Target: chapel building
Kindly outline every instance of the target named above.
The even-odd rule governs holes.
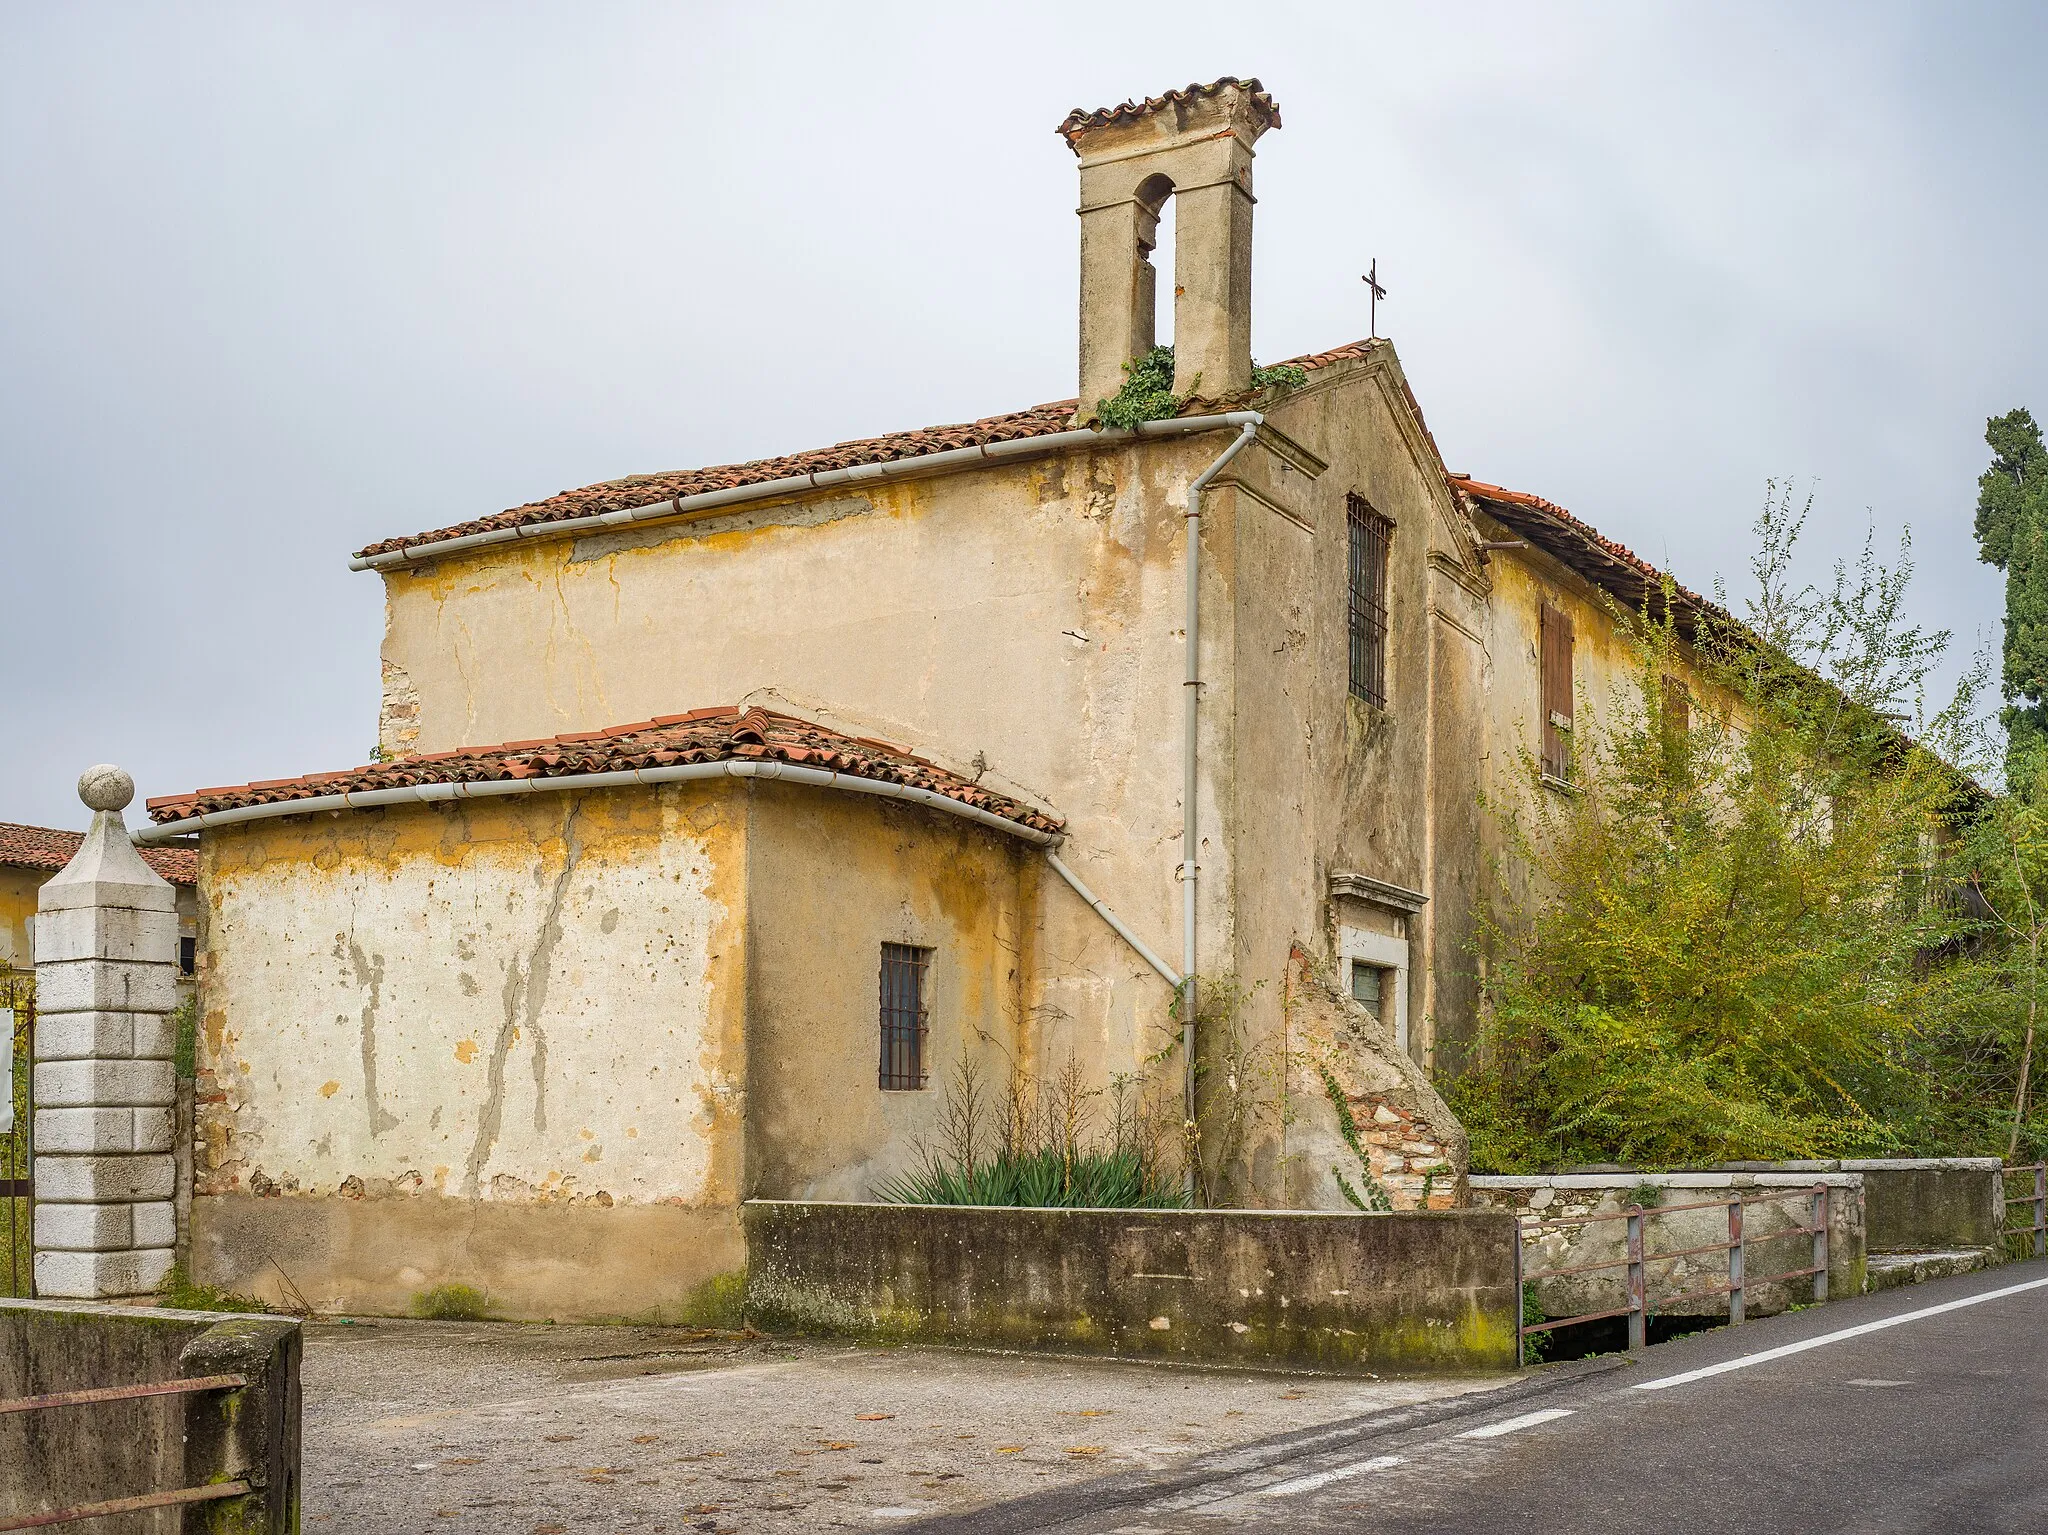
[[[1196,1054],[1253,1099],[1218,1176],[1234,1203],[1341,1210],[1360,1177],[1332,1093],[1361,1130],[1372,1184],[1396,1207],[1461,1199],[1465,1140],[1430,1080],[1475,1032],[1480,994],[1475,932],[1498,846],[1480,800],[1532,758],[1569,794],[1574,714],[1599,707],[1634,664],[1616,613],[1657,589],[1657,572],[1547,502],[1447,472],[1389,341],[1355,341],[1255,375],[1251,348],[1253,152],[1281,115],[1258,81],[1225,79],[1062,122],[1080,173],[1081,291],[1077,395],[1024,410],[747,463],[606,482],[360,551],[387,594],[379,762],[150,801],[155,837],[198,833],[201,907],[194,1274],[263,1296],[280,1268],[318,1308],[402,1311],[427,1286],[470,1283],[510,1316],[686,1316],[746,1261],[737,1212],[747,1198],[869,1199],[935,1141],[963,1065],[998,1093],[1016,1071],[1045,1081],[1073,1062],[1092,1091],[1137,1094],[1179,1123],[1193,976]],[[1165,200],[1175,199],[1174,417],[1105,427],[1097,410],[1155,341],[1154,243]]]

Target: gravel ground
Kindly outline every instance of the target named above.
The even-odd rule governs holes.
[[[885,1349],[651,1328],[359,1321],[310,1323],[306,1330],[304,1527],[309,1532],[487,1532],[491,1535],[555,1535],[591,1531],[781,1532],[831,1528],[872,1529],[1001,1500],[1115,1470],[1166,1466],[1183,1457],[1379,1408],[1487,1388],[1489,1381],[1401,1381],[1221,1371],[929,1349]]]

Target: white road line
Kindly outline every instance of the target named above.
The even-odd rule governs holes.
[[[1369,1472],[1405,1463],[1405,1457],[1394,1455],[1383,1455],[1367,1460],[1260,1489],[1259,1496],[1291,1496]]]
[[[1550,1408],[1535,1411],[1485,1426],[1465,1431],[1455,1436],[1461,1439],[1482,1439],[1504,1436],[1532,1426],[1574,1414],[1572,1409]]]
[[[1632,1390],[1661,1390],[1782,1358],[1826,1345],[1873,1333],[1914,1321],[2048,1286],[2048,1277],[1999,1289],[1863,1324],[1653,1381],[1636,1384]]]

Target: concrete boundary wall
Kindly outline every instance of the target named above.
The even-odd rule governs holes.
[[[1516,1229],[1509,1213],[1468,1211],[1363,1214],[1326,1212],[1068,1210],[750,1201],[742,1210],[749,1251],[746,1311],[760,1325],[892,1341],[978,1345],[1214,1363],[1396,1374],[1478,1373],[1516,1368]]]
[[[284,1535],[299,1528],[301,1327],[292,1319],[73,1303],[0,1300],[0,1399],[223,1375],[245,1376],[245,1388],[0,1414],[0,1517],[42,1514],[94,1502],[234,1480],[249,1482],[249,1494],[177,1509],[94,1520],[77,1527],[121,1535],[131,1532],[234,1531],[244,1535]]]
[[[1996,1157],[1854,1159],[1773,1163],[1728,1163],[1719,1172],[1856,1173],[1863,1178],[1866,1207],[1866,1242],[1870,1253],[1887,1253],[1979,1249],[2002,1256],[2001,1233],[2005,1218],[2002,1162]]]

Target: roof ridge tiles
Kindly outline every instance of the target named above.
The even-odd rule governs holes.
[[[489,515],[413,535],[382,540],[356,551],[362,559],[466,536],[544,524],[637,507],[715,490],[725,490],[827,470],[912,459],[955,448],[1027,439],[1069,430],[1078,401],[1069,397],[962,422],[896,431],[744,462],[620,477],[573,488]],[[1357,360],[1391,343],[1370,337],[1285,360],[1285,364],[1313,371],[1339,362]]]
[[[1040,831],[1057,832],[1063,823],[1045,812],[992,792],[894,744],[865,741],[811,722],[757,707],[743,712],[728,706],[631,726],[410,757],[352,768],[152,798],[146,802],[151,819],[161,824],[221,810],[318,798],[339,789],[344,794],[438,783],[529,781],[723,760],[823,762],[842,775],[921,788]],[[762,739],[737,738],[724,725],[740,718],[759,725]]]

